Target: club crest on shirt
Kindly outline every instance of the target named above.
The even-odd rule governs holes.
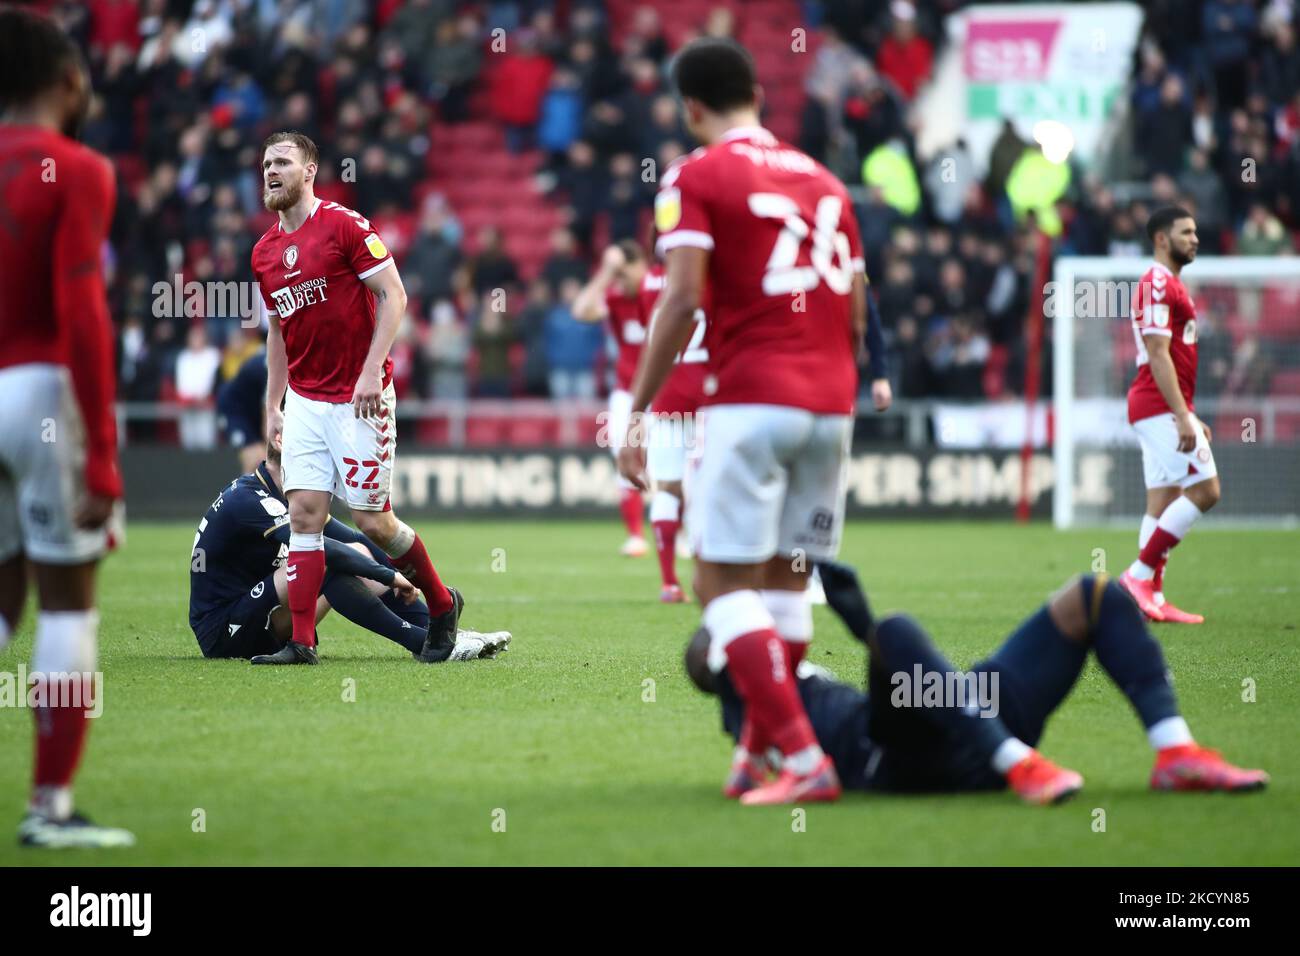
[[[284,251],[282,258],[285,268],[289,269],[293,269],[299,258],[299,247],[295,244],[290,244]]]

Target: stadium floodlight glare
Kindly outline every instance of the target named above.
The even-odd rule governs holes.
[[[1065,163],[1075,146],[1075,137],[1070,128],[1057,120],[1042,120],[1034,125],[1032,133],[1034,139],[1042,149],[1044,157],[1053,163]]]
[[[1194,411],[1213,430],[1213,449],[1224,489],[1222,501],[1206,519],[1219,524],[1280,526],[1300,523],[1300,340],[1300,257],[1199,257],[1180,272],[1196,304],[1199,369]],[[1127,420],[1126,393],[1135,373],[1136,344],[1131,326],[1131,301],[1139,280],[1152,263],[1148,258],[1060,257],[1044,295],[1045,318],[1053,322],[1053,387],[1054,523],[1059,529],[1082,525],[1119,524],[1136,526],[1145,507],[1140,451]]]

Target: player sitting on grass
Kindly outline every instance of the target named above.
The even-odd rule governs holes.
[[[845,787],[881,791],[978,791],[1009,787],[1028,803],[1044,804],[1064,801],[1083,787],[1081,775],[1057,766],[1034,750],[1047,720],[1068,695],[1091,652],[1138,713],[1157,756],[1150,785],[1155,790],[1246,791],[1264,788],[1269,778],[1263,771],[1240,769],[1195,743],[1180,713],[1159,644],[1148,631],[1138,608],[1118,583],[1103,575],[1086,575],[1069,580],[1044,606],[1024,621],[993,655],[964,675],[942,656],[917,621],[905,615],[892,615],[875,624],[853,569],[830,561],[819,565],[829,605],[869,650],[868,692],[838,681],[820,668],[802,667],[796,683],[821,748],[832,757]],[[720,697],[725,731],[739,741],[745,708],[726,671],[710,668],[708,634],[701,628],[687,647],[686,668],[697,688]],[[764,755],[737,753],[749,769],[750,788],[764,784],[770,767]],[[954,683],[960,678],[969,692],[950,696],[899,692],[917,682],[936,687]],[[995,693],[976,694],[975,684]]]
[[[220,493],[198,526],[191,557],[190,623],[205,657],[213,658],[251,658],[253,664],[279,663],[273,656],[292,636],[292,623],[287,607],[287,569],[282,565],[290,531],[278,450],[269,446],[267,458],[254,471],[235,480]],[[326,573],[316,608],[317,624],[332,607],[349,620],[406,648],[420,661],[431,615],[412,584],[394,568],[388,556],[359,532],[336,520],[328,520],[325,529]],[[508,646],[510,636],[506,631],[489,634],[460,630],[450,660],[466,660],[493,656]],[[309,648],[311,664],[317,662],[315,647]]]

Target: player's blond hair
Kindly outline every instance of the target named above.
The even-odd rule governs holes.
[[[281,131],[273,133],[264,140],[261,149],[261,157],[265,156],[266,150],[272,146],[287,143],[297,148],[302,152],[304,165],[314,163],[319,165],[319,151],[313,140],[301,133],[290,131]]]

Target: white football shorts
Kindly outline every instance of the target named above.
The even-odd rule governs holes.
[[[54,364],[27,364],[0,369],[0,504],[0,561],[8,560],[23,551],[32,562],[61,565],[79,564],[99,559],[107,551],[114,521],[99,530],[87,531],[75,527],[74,511],[85,494],[84,476],[86,459],[83,422],[67,370]]]
[[[1132,424],[1141,445],[1145,485],[1149,488],[1178,486],[1186,488],[1217,476],[1217,469],[1212,451],[1203,431],[1198,429],[1196,448],[1189,452],[1178,451],[1178,438],[1175,416],[1171,413],[1163,413],[1137,421]]]
[[[687,457],[695,442],[695,414],[691,413],[651,414],[647,431],[647,470],[652,480],[664,482],[681,482],[685,476]]]
[[[395,394],[391,381],[382,394],[382,406],[378,416],[357,419],[351,403],[334,403],[308,399],[288,389],[285,403],[282,456],[284,490],[315,490],[342,494],[350,508],[361,511],[383,511],[388,506],[396,447]]]
[[[774,556],[801,553],[811,560],[831,559],[837,555],[843,530],[847,470],[853,418],[847,415],[822,415],[792,407],[759,404],[709,405],[698,413],[694,445],[688,456],[685,493],[688,525],[694,552],[700,559],[721,563],[748,564],[765,562]]]

